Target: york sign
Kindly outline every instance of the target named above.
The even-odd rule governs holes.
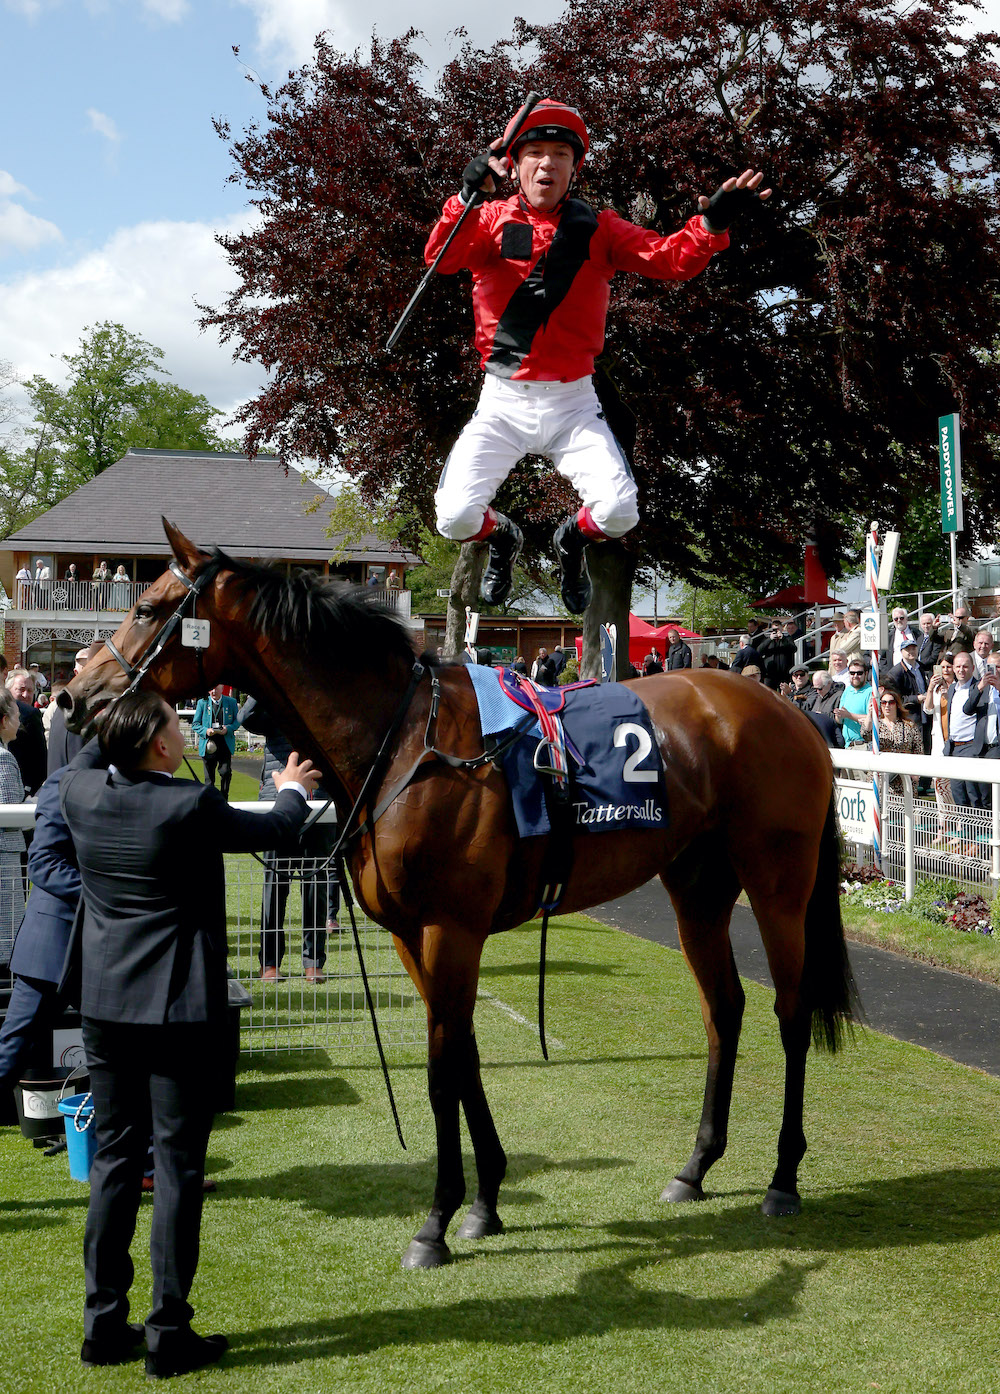
[[[839,779],[836,785],[836,804],[838,820],[842,835],[846,841],[866,845],[873,845],[875,836],[874,799],[871,784]]]

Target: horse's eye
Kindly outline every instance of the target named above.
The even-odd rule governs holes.
[[[140,604],[136,606],[135,615],[136,619],[145,622],[152,620],[155,612],[152,606],[148,604]]]

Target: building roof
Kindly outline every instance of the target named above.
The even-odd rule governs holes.
[[[125,456],[0,544],[3,551],[133,554],[167,557],[170,553],[160,518],[164,515],[202,549],[217,546],[237,558],[327,561],[337,545],[337,539],[327,536],[328,508],[306,511],[324,491],[294,468],[285,469],[274,455],[260,455],[253,460],[234,452],[131,449]],[[343,561],[416,564],[420,558],[372,535],[357,540],[344,550]]]

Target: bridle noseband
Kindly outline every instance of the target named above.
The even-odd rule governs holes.
[[[189,578],[175,559],[170,559],[169,569],[177,579],[182,582],[186,590],[178,605],[136,663],[130,663],[110,638],[104,640],[105,645],[129,679],[129,685],[119,697],[130,694],[138,688],[152,664],[180,624],[187,606],[191,603],[191,618],[195,617],[197,597],[214,573],[210,564],[201,571],[195,581]],[[200,673],[202,662],[202,650],[198,648],[197,653]]]

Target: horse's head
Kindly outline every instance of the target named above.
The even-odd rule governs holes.
[[[142,679],[143,687],[160,693],[167,701],[202,692],[219,682],[227,664],[227,646],[221,628],[213,625],[209,649],[201,650],[182,646],[180,615],[215,621],[217,614],[214,604],[216,586],[203,573],[213,558],[201,550],[164,518],[162,522],[176,562],[141,595],[114,635],[55,699],[65,713],[68,728],[91,735],[97,718],[112,700],[126,692],[147,658],[155,654]],[[200,578],[206,583],[194,594]],[[156,650],[160,639],[165,639],[162,649]],[[175,615],[179,621],[170,628]]]

